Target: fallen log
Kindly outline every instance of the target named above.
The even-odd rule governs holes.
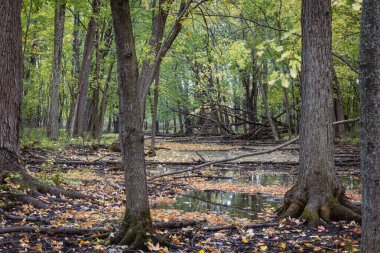
[[[53,227],[44,227],[24,226],[18,226],[14,227],[0,228],[0,234],[11,233],[41,233],[51,235],[63,234],[68,235],[84,235],[88,234],[101,233],[111,232],[113,231],[102,228],[95,228],[85,229],[77,228],[59,227],[61,228]]]
[[[194,226],[200,223],[205,222],[205,220],[198,221],[194,220],[182,220],[184,221],[179,221],[161,222],[157,222],[153,224],[154,229],[155,228],[162,229],[174,229],[186,227],[190,226]]]
[[[248,229],[261,228],[277,226],[280,224],[278,223],[255,223],[253,224],[249,224],[245,226],[242,227],[234,225],[217,226],[209,227],[203,227],[202,230],[211,232],[211,231],[230,230],[236,230],[240,228]]]

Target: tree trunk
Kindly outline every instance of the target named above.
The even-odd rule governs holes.
[[[286,193],[283,207],[280,211],[284,216],[299,217],[312,225],[318,224],[321,219],[327,222],[331,220],[353,220],[360,221],[359,209],[349,202],[344,193],[344,189],[334,172],[334,148],[333,111],[332,68],[331,0],[302,0],[302,49],[301,96],[302,104],[301,111],[299,176],[295,185]]]
[[[113,67],[115,60],[113,59],[111,63],[106,81],[106,85],[102,93],[102,99],[100,105],[98,120],[99,121],[95,124],[94,137],[94,138],[99,139],[101,138],[104,122],[105,114],[108,102],[109,95],[108,94],[109,84],[111,80],[112,73]]]
[[[342,101],[342,97],[339,80],[338,80],[335,69],[334,68],[332,69],[333,73],[333,81],[334,101],[334,107],[335,117],[335,121],[340,121],[344,120],[344,114]],[[335,126],[335,137],[338,137],[345,133],[345,126],[344,124],[340,124]]]
[[[290,110],[288,95],[288,91],[287,88],[283,87],[284,103],[285,110],[286,114],[286,123],[287,123],[289,139],[291,139],[292,131],[292,122]]]
[[[279,138],[278,133],[273,121],[270,110],[269,103],[267,97],[268,92],[268,88],[266,83],[264,83],[264,80],[261,80],[262,83],[259,85],[262,96],[263,102],[265,109],[266,115],[272,131],[273,137],[275,141],[279,141]],[[266,73],[267,71],[265,70],[264,72]]]
[[[6,173],[11,171],[17,167],[17,163],[19,156],[19,134],[20,112],[22,89],[22,48],[21,21],[20,17],[22,0],[15,0],[13,1],[2,1],[0,4],[0,46],[1,50],[0,65],[0,150],[0,180],[2,181]]]
[[[115,0],[111,0],[111,7],[117,52],[117,56],[119,91],[120,121],[120,138],[125,176],[125,183],[126,202],[127,210],[120,229],[111,240],[112,243],[128,245],[132,248],[142,248],[146,247],[144,244],[153,231],[148,198],[145,165],[144,150],[143,123],[143,111],[144,107],[138,84],[138,65],[134,42],[131,17],[130,12],[129,1]]]
[[[184,133],[184,127],[182,114],[182,110],[181,106],[180,101],[177,102],[178,108],[178,116],[179,126],[180,130],[179,128],[179,133],[182,133],[180,134]]]
[[[72,45],[73,49],[73,53],[72,66],[73,66],[72,73],[72,77],[78,81],[80,69],[80,53],[79,32],[79,14],[75,6],[74,9],[74,23],[73,40]],[[76,102],[76,93],[74,84],[70,84],[69,88],[71,100],[70,101],[70,107],[69,114],[66,125],[66,131],[68,135],[72,136],[74,124],[73,119],[75,114]]]
[[[90,118],[89,131],[91,132],[91,136],[95,139],[95,126],[99,124],[99,99],[101,87],[100,80],[100,71],[101,73],[100,66],[100,47],[99,49],[100,43],[100,33],[99,29],[100,28],[96,29],[95,42],[95,70],[94,68],[95,74],[95,86],[92,91],[92,102],[93,104],[92,109],[90,114]]]
[[[51,93],[50,107],[49,120],[49,136],[52,140],[56,140],[58,138],[59,126],[59,101],[60,85],[62,69],[61,70],[63,40],[64,32],[65,12],[66,0],[56,0],[55,3],[54,31],[54,53],[52,70]]]
[[[152,112],[152,120],[151,131],[152,133],[151,138],[150,151],[150,155],[153,156],[155,155],[155,147],[156,127],[158,103],[159,91],[159,74],[158,75],[157,73],[154,85],[153,103]],[[158,74],[159,72],[159,70],[158,69]]]
[[[92,6],[93,10],[93,15],[90,20],[88,25],[84,49],[83,57],[80,72],[78,78],[78,85],[79,89],[76,104],[76,108],[73,120],[74,126],[72,135],[83,135],[85,128],[85,118],[86,107],[88,96],[88,80],[90,72],[92,60],[92,54],[95,43],[95,35],[97,27],[97,21],[94,19],[99,15],[100,5],[100,0],[93,0]]]
[[[380,171],[380,72],[380,2],[377,0],[364,0],[362,10],[360,58],[360,93],[361,113],[360,117],[361,123],[361,157],[363,206],[362,207],[362,229],[361,252],[370,253],[375,253],[380,252],[380,218],[379,214],[380,206],[380,187],[379,183]]]
[[[2,189],[7,190],[7,181],[9,180],[20,185],[26,192],[22,192],[23,198],[18,199],[27,203],[30,203],[38,207],[46,207],[46,204],[37,199],[30,196],[26,195],[27,189],[33,189],[42,193],[47,193],[58,196],[61,194],[69,197],[78,198],[86,197],[81,194],[70,192],[45,185],[35,179],[26,172],[19,163],[19,138],[20,110],[22,90],[22,63],[21,10],[22,0],[15,0],[13,1],[2,1],[0,4],[0,46],[2,53],[0,60],[0,156],[0,182]],[[12,173],[13,177],[7,177]],[[21,177],[15,177],[16,174]]]

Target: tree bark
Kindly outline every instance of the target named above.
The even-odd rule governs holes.
[[[334,150],[333,111],[332,70],[332,57],[331,0],[302,0],[302,45],[301,98],[302,102],[301,111],[300,144],[300,157],[299,168],[300,174],[296,183],[285,195],[284,205],[280,211],[283,216],[300,217],[313,226],[318,224],[321,219],[327,222],[331,220],[353,220],[360,221],[359,209],[349,202],[344,193],[344,189],[334,172]]]
[[[17,163],[19,156],[19,134],[20,112],[22,89],[22,46],[21,23],[20,17],[22,0],[15,0],[13,1],[0,1],[0,46],[1,50],[0,65],[0,154],[0,180],[2,180],[5,173],[14,168]]]
[[[87,197],[82,194],[75,193],[59,189],[45,185],[35,179],[26,172],[19,163],[20,158],[19,151],[19,138],[20,110],[22,90],[22,61],[21,12],[22,0],[16,0],[12,1],[4,1],[0,2],[0,41],[0,47],[2,51],[2,57],[0,57],[0,152],[0,183],[4,189],[7,189],[7,178],[13,182],[18,184],[23,188],[35,189],[40,192],[59,196],[61,194],[69,197],[78,198]],[[32,197],[26,196],[20,200],[39,206],[46,206],[43,202]],[[13,177],[9,177],[12,173]]]
[[[148,199],[145,165],[143,128],[144,118],[145,99],[151,84],[163,58],[176,38],[182,27],[181,20],[192,1],[181,0],[178,16],[167,36],[161,44],[158,40],[159,34],[164,32],[166,20],[169,8],[166,7],[174,2],[170,1],[159,0],[158,13],[153,15],[152,26],[152,34],[149,41],[150,47],[150,56],[142,61],[140,75],[139,74],[132,24],[129,0],[111,0],[111,6],[118,60],[119,103],[120,117],[120,138],[126,186],[126,202],[127,210],[121,226],[119,230],[110,242],[116,244],[128,245],[132,249],[146,249],[146,242],[150,239],[155,239],[157,242],[157,236],[153,232]],[[154,55],[154,61],[149,57]],[[164,20],[160,23],[158,20]]]
[[[74,127],[72,129],[73,132],[69,135],[83,135],[85,128],[85,116],[86,108],[88,97],[88,80],[90,72],[92,60],[92,55],[93,49],[95,45],[95,35],[97,27],[97,21],[94,19],[99,15],[100,7],[100,0],[93,0],[92,4],[93,14],[88,24],[86,37],[83,56],[80,72],[78,78],[78,85],[79,89],[77,97],[76,106],[75,112],[73,120]]]
[[[342,99],[342,94],[339,81],[337,77],[335,69],[334,68],[332,69],[333,73],[333,81],[334,101],[334,107],[335,117],[335,121],[340,121],[344,120],[344,115]],[[338,137],[345,133],[345,126],[341,124],[336,126],[335,127],[335,137]]]
[[[380,206],[380,184],[379,186],[380,175],[380,74],[380,2],[376,0],[364,0],[362,8],[360,59],[360,93],[361,113],[360,117],[361,125],[361,158],[363,203],[362,210],[362,231],[361,252],[372,253],[380,252],[380,218],[379,214]]]
[[[279,138],[278,133],[273,121],[270,110],[269,103],[267,97],[268,92],[268,88],[266,83],[264,83],[264,80],[261,80],[261,84],[259,85],[265,109],[266,115],[272,131],[273,137],[275,141],[279,141]],[[264,70],[264,72],[267,72],[267,70]]]
[[[108,92],[109,88],[109,85],[111,81],[112,73],[115,60],[114,58],[111,62],[108,73],[106,81],[106,85],[103,91],[102,92],[102,99],[100,105],[99,114],[99,118],[98,116],[99,121],[95,124],[94,134],[94,138],[99,139],[101,138],[104,122],[105,114],[108,102],[109,96]]]
[[[75,6],[74,7],[74,21],[73,42],[72,41],[73,52],[72,66],[73,66],[72,72],[72,76],[74,79],[78,79],[80,70],[80,54],[79,31],[79,14]],[[74,126],[73,119],[75,114],[76,102],[76,95],[75,86],[74,84],[70,84],[69,88],[70,94],[70,105],[69,114],[66,125],[66,131],[68,135],[72,136],[73,130],[72,130]]]
[[[55,140],[58,138],[59,126],[59,101],[60,85],[62,69],[61,70],[62,60],[62,53],[64,30],[66,0],[56,0],[55,3],[54,31],[54,51],[52,72],[51,91],[50,107],[49,118],[49,135],[50,139]]]
[[[151,130],[152,134],[151,135],[150,154],[151,156],[155,156],[155,145],[157,121],[158,100],[159,94],[159,74],[158,75],[157,73],[154,85],[153,101],[152,112],[152,119]],[[158,69],[158,74],[159,72],[159,70]]]
[[[292,135],[292,121],[290,109],[288,95],[288,89],[284,87],[283,86],[284,103],[285,110],[286,114],[286,123],[288,128],[288,132],[289,138],[290,139]]]
[[[133,34],[130,10],[129,1],[115,0],[111,0],[111,7],[117,52],[118,79],[119,85],[120,132],[121,149],[123,160],[123,164],[125,176],[125,183],[126,202],[127,210],[120,229],[111,240],[111,243],[117,244],[128,245],[132,248],[144,248],[144,243],[149,236],[147,233],[152,234],[153,230],[148,199],[145,165],[144,152],[143,121],[143,103],[138,84],[138,65]]]

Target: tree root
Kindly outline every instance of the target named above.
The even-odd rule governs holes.
[[[16,194],[12,196],[14,199],[21,202],[25,204],[30,204],[34,207],[40,209],[44,209],[48,208],[48,205],[42,201],[32,196],[23,194]]]
[[[7,194],[13,199],[20,202],[33,205],[35,208],[44,209],[48,208],[49,203],[42,200],[37,197],[43,197],[47,200],[51,202],[70,202],[60,197],[63,196],[74,199],[93,199],[93,197],[84,194],[61,189],[52,186],[46,185],[42,183],[30,175],[19,165],[13,165],[12,172],[3,173],[0,179],[0,183],[2,183],[2,189],[8,189]],[[14,187],[14,185],[18,185],[19,189]],[[53,197],[45,195],[50,193]],[[24,192],[28,192],[30,194],[25,194]]]
[[[26,187],[31,189],[32,190],[36,190],[41,193],[44,194],[48,194],[53,195],[57,197],[63,196],[74,199],[93,199],[93,197],[80,193],[66,190],[51,186],[44,184],[37,180],[33,177],[26,173],[22,173],[22,178],[20,182],[20,184],[24,185]]]
[[[153,229],[152,222],[149,214],[142,213],[138,215],[133,215],[128,212],[126,212],[124,219],[118,232],[110,240],[111,244],[128,245],[130,249],[146,249],[147,247],[146,243],[152,239]]]
[[[305,221],[306,224],[313,226],[323,223],[327,223],[331,221],[337,221],[344,220],[349,221],[353,220],[359,223],[361,222],[360,208],[348,200],[348,198],[344,196],[344,191],[338,191],[338,194],[333,194],[336,196],[327,196],[323,198],[317,197],[311,198],[307,197],[306,193],[301,193],[293,188],[286,194],[284,205],[276,211],[282,217],[300,218],[300,219]]]
[[[151,242],[154,244],[158,243],[166,246],[175,247],[174,245],[170,245],[167,239],[162,237],[154,232],[152,223],[149,211],[147,213],[133,214],[133,215],[128,212],[126,212],[124,219],[119,230],[110,240],[111,244],[124,245],[128,245],[128,249],[133,250],[142,249],[144,250],[149,249],[147,243]],[[163,224],[157,224],[159,225],[166,226]]]
[[[25,217],[13,215],[0,208],[0,215],[4,216],[6,219],[14,221],[24,221],[22,220],[33,222],[41,222],[45,224],[50,224],[50,221],[42,218],[40,217]]]

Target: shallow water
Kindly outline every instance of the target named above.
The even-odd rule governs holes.
[[[227,214],[234,217],[258,219],[263,217],[262,213],[267,209],[273,209],[279,207],[282,202],[282,198],[274,198],[267,195],[259,194],[250,194],[231,192],[224,192],[213,190],[211,191],[193,191],[176,198],[176,202],[172,204],[162,204],[155,206],[155,208],[164,209],[175,209],[187,211],[197,211],[201,212],[206,211],[212,213]]]
[[[155,206],[155,208],[170,209],[175,209],[187,211],[194,211],[218,213],[223,214],[227,214],[233,217],[257,219],[263,219],[265,210],[278,208],[282,203],[283,199],[273,197],[269,195],[259,194],[249,194],[234,192],[225,192],[214,190],[208,191],[193,191],[181,196],[177,197],[175,203],[171,204],[162,204]],[[231,177],[231,179],[212,179],[208,181],[224,182],[240,184],[245,183],[253,184],[263,186],[279,185],[288,186],[295,183],[297,176],[290,174],[285,171],[265,171],[265,169],[259,169],[254,171],[238,170],[232,170],[218,171],[215,175],[220,176]],[[347,190],[359,192],[361,186],[359,177],[350,175],[338,176]]]

